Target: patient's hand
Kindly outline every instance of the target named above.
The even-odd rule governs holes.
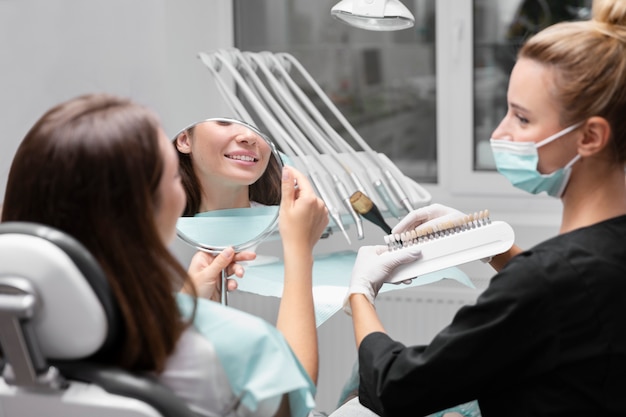
[[[244,251],[236,254],[230,246],[219,254],[215,255],[205,252],[200,251],[195,254],[192,259],[189,267],[188,272],[199,296],[205,298],[216,301],[220,301],[221,287],[220,289],[222,270],[226,269],[227,276],[234,275],[241,279],[244,274],[244,267],[237,262],[254,260],[256,256],[255,252]],[[234,279],[227,279],[227,291],[233,291],[237,289],[237,281]],[[188,288],[183,288],[183,292],[191,293]]]
[[[286,166],[283,171],[283,177],[282,194],[279,217],[279,229],[284,245],[288,247],[293,246],[300,247],[310,253],[319,239],[329,223],[328,211],[323,200],[318,197],[306,176],[294,168]]]

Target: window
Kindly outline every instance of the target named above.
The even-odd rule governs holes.
[[[512,205],[512,211],[521,207],[541,210],[547,198],[529,196],[514,188],[495,171],[488,139],[506,111],[506,94],[509,74],[518,48],[526,37],[557,21],[588,18],[591,0],[402,0],[417,19],[413,28],[396,32],[371,32],[350,27],[333,19],[329,13],[336,0],[256,0],[252,2],[235,0],[235,46],[241,50],[258,51],[289,52],[302,63],[371,147],[386,154],[407,175],[427,187],[434,200],[453,205],[475,205],[471,199],[490,197],[494,207]],[[517,198],[516,202],[502,203],[502,196]],[[547,202],[547,208],[554,210],[554,202]]]
[[[490,135],[507,111],[506,96],[509,75],[515,62],[517,51],[525,39],[542,29],[557,22],[566,20],[587,19],[590,14],[590,0],[525,0],[521,1],[483,0],[475,0],[473,9],[474,45],[474,133],[475,139],[474,170],[491,170],[495,168],[489,144]]]
[[[235,0],[235,45],[239,50],[255,52],[265,51],[290,53],[305,67],[355,129],[374,150],[385,153],[406,175],[420,182],[437,182],[435,39],[435,0],[403,1],[416,17],[416,25],[410,29],[393,32],[372,32],[347,26],[331,17],[330,10],[337,1],[307,0],[261,0],[249,1]],[[333,126],[347,141],[351,139],[338,123]],[[332,124],[333,119],[329,113],[328,119]]]

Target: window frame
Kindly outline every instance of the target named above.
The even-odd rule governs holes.
[[[473,9],[473,1],[461,0],[436,0],[436,42],[437,112],[438,184],[422,184],[433,196],[433,201],[451,205],[460,209],[466,207],[477,210],[485,208],[498,210],[525,223],[529,213],[535,214],[533,222],[545,220],[546,224],[554,225],[560,216],[560,200],[542,195],[531,195],[515,188],[500,174],[496,171],[474,170],[474,130]],[[477,200],[486,203],[487,207],[476,207]]]

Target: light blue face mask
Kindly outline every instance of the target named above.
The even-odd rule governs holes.
[[[494,156],[497,170],[503,175],[516,187],[532,194],[537,194],[544,192],[551,196],[560,198],[570,178],[572,165],[580,159],[580,155],[576,155],[566,166],[549,174],[541,174],[537,169],[539,159],[537,149],[557,139],[579,127],[583,123],[578,123],[560,131],[538,143],[530,142],[516,142],[498,139],[490,139],[491,148]]]

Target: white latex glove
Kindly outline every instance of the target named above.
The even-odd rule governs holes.
[[[444,222],[462,219],[466,216],[466,214],[456,209],[439,204],[432,204],[412,211],[408,214],[397,224],[392,229],[392,233],[394,234],[416,229],[418,230]]]
[[[349,300],[351,294],[359,293],[364,294],[369,301],[373,304],[378,292],[388,277],[395,268],[401,265],[420,259],[422,255],[421,250],[415,246],[405,248],[401,250],[389,251],[386,245],[378,245],[376,246],[363,246],[359,249],[352,272],[351,279],[347,294],[344,300],[343,307],[344,311],[350,315],[351,311]]]

